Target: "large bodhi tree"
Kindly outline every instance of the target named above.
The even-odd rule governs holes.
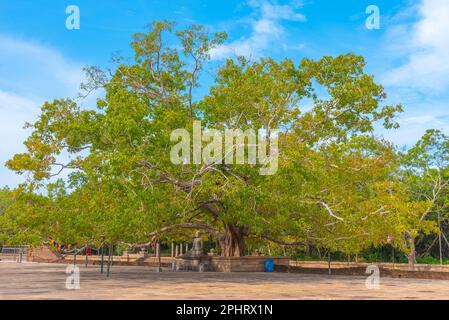
[[[48,227],[47,233],[62,232],[61,220],[65,220],[66,239],[78,232],[86,239],[135,243],[151,240],[181,229],[197,229],[217,237],[223,256],[240,256],[245,254],[245,238],[256,238],[288,245],[312,244],[350,252],[369,244],[385,242],[388,226],[411,209],[402,207],[397,203],[402,193],[391,196],[394,188],[388,180],[398,163],[390,144],[373,136],[373,124],[380,120],[386,128],[394,127],[393,117],[402,107],[381,104],[386,96],[382,87],[364,72],[364,58],[350,54],[313,60],[304,59],[297,65],[290,59],[279,61],[268,58],[252,61],[242,57],[226,60],[218,69],[208,93],[201,97],[195,96],[201,73],[208,65],[209,51],[227,39],[224,33],[209,34],[202,26],[194,25],[186,30],[175,31],[173,22],[153,22],[149,33],[135,35],[132,44],[134,58],[132,62],[117,58],[117,67],[109,73],[96,67],[86,68],[90,80],[81,86],[87,93],[103,87],[105,94],[92,109],[81,109],[75,101],[66,99],[45,103],[40,118],[30,127],[34,130],[25,143],[28,152],[15,155],[7,164],[13,171],[32,173],[32,185],[47,185],[54,176],[68,170],[70,191],[53,208],[55,223]],[[279,170],[274,176],[259,175],[260,165],[225,164],[223,160],[207,164],[173,164],[170,160],[170,151],[174,143],[169,138],[173,130],[183,128],[191,132],[195,120],[201,120],[204,128],[221,130],[230,129],[261,129],[269,135],[273,129],[279,129]],[[59,159],[68,157],[69,161],[62,163]]]

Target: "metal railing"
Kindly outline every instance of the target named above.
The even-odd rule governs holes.
[[[27,245],[19,245],[17,246],[2,246],[0,252],[0,261],[12,261],[20,263],[25,259],[25,261],[29,250],[29,246]]]

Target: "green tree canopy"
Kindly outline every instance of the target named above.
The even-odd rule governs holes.
[[[217,239],[225,256],[239,256],[245,253],[245,240],[249,238],[291,245],[313,244],[347,252],[357,252],[366,246],[385,242],[388,234],[405,232],[396,224],[426,210],[426,199],[408,199],[401,182],[393,177],[400,163],[391,144],[373,136],[374,124],[379,121],[387,128],[395,128],[394,116],[403,108],[383,104],[386,97],[383,87],[364,71],[365,62],[362,57],[349,54],[317,60],[303,59],[298,65],[289,59],[278,61],[268,57],[253,61],[241,57],[226,60],[219,68],[206,95],[194,98],[195,88],[199,86],[201,73],[208,64],[210,49],[220,45],[227,37],[222,33],[210,34],[204,27],[195,25],[185,30],[176,31],[173,22],[153,22],[148,34],[135,34],[132,44],[134,59],[130,62],[121,58],[110,76],[95,66],[86,69],[90,81],[82,86],[87,92],[103,87],[106,93],[91,109],[81,109],[75,100],[61,99],[45,103],[40,117],[31,127],[34,131],[25,142],[28,152],[15,155],[7,164],[13,171],[31,173],[31,187],[50,187],[48,196],[25,193],[33,199],[20,203],[21,209],[13,214],[18,219],[34,219],[30,237],[34,239],[57,235],[69,241],[78,238],[98,243],[110,242],[140,243],[181,234],[183,229],[199,229]],[[279,142],[278,169],[275,175],[260,175],[262,164],[227,164],[223,149],[217,162],[196,164],[175,164],[169,159],[173,143],[170,138],[174,129],[185,129],[193,136],[193,121],[201,121],[205,130],[247,129],[262,130],[268,138],[275,134]],[[65,184],[49,182],[65,170],[72,172]],[[19,234],[28,234],[21,228]]]

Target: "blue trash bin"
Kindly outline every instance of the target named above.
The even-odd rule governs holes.
[[[273,272],[274,270],[274,263],[273,259],[266,259],[265,262],[265,272]]]

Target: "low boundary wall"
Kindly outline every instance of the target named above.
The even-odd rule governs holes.
[[[265,268],[264,264],[265,260],[269,258],[273,259],[275,266],[274,271],[279,272],[314,274],[329,275],[328,261],[290,261],[288,257],[275,257],[255,256],[231,257],[211,256],[209,258],[211,266],[210,270],[220,272],[264,272]],[[339,262],[331,262],[331,275],[361,276],[365,277],[368,275],[366,272],[368,266],[375,265],[379,267],[381,277],[430,279],[449,280],[449,265],[443,265],[415,264],[415,270],[409,270],[407,264],[375,262],[371,263]],[[112,265],[146,266],[155,267],[158,265],[158,259],[154,256],[139,254],[126,254],[122,256],[112,256]],[[73,256],[57,257],[49,250],[44,248],[40,248],[27,256],[27,261],[54,263],[73,263]],[[160,261],[162,267],[169,267],[180,257],[161,256]],[[99,265],[101,262],[101,256],[88,256],[87,261],[89,265]],[[77,255],[76,262],[79,265],[84,265],[86,260],[84,255]],[[104,256],[104,263],[106,264],[108,260],[108,256]]]

